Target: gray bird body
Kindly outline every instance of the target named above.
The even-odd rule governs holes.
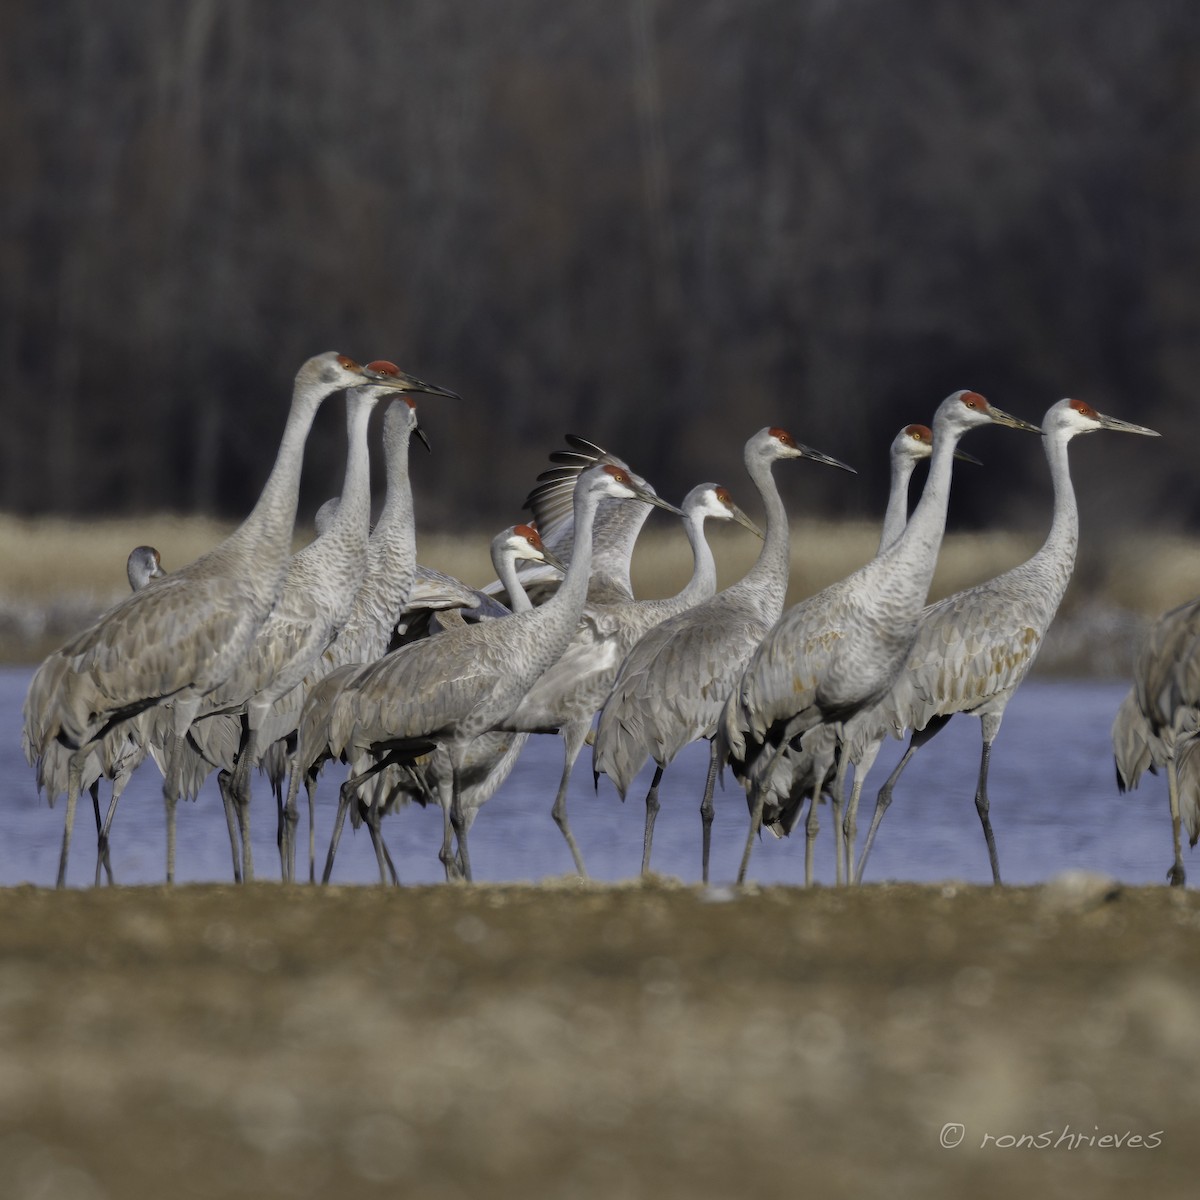
[[[673,597],[641,601],[630,599],[605,602],[588,601],[576,632],[560,658],[533,685],[501,728],[521,732],[561,732],[564,744],[564,765],[552,813],[571,849],[578,873],[586,874],[581,854],[570,830],[566,812],[566,797],[570,776],[594,717],[610,693],[619,668],[632,646],[650,629],[712,595],[716,589],[716,563],[704,535],[705,519],[734,519],[754,528],[724,489],[713,483],[692,488],[683,504],[685,528],[693,554],[693,572],[684,588]]]
[[[873,712],[865,713],[855,734],[861,741],[880,740],[889,733],[900,737],[906,729],[915,731],[910,749],[881,791],[856,876],[860,876],[896,781],[915,749],[936,734],[954,714],[964,713],[981,718],[984,746],[976,804],[988,845],[994,880],[999,883],[998,859],[991,830],[986,793],[986,763],[1009,701],[1030,671],[1069,584],[1076,558],[1079,528],[1078,508],[1070,476],[1067,446],[1077,434],[1107,429],[1153,435],[1152,431],[1104,416],[1078,401],[1061,400],[1049,409],[1043,421],[1043,441],[1055,494],[1051,527],[1041,548],[1029,560],[996,577],[926,607],[921,614],[917,633],[893,688]],[[853,811],[861,785],[857,783],[847,824],[853,826]]]
[[[822,724],[839,725],[885,696],[903,665],[912,644],[934,570],[946,520],[954,452],[959,438],[972,427],[993,422],[1035,429],[993,407],[974,392],[956,392],[941,403],[933,420],[934,444],[928,477],[920,500],[902,534],[884,552],[847,577],[794,606],[781,617],[752,656],[722,716],[721,736],[739,776],[749,782],[752,820],[739,878],[743,879],[780,750],[795,738]],[[815,836],[815,804],[810,811],[809,846]],[[811,849],[806,852],[806,879],[811,879]]]
[[[98,845],[95,883],[99,885],[102,866],[111,884],[113,880],[107,849],[107,836],[119,798],[133,773],[146,756],[145,740],[137,736],[134,727],[140,718],[109,731],[95,743],[85,758],[80,774],[80,788],[91,792],[97,821]],[[48,669],[36,675],[25,703],[31,718],[22,734],[22,747],[28,763],[36,768],[37,788],[52,808],[58,796],[68,793],[71,751],[60,741],[45,739],[45,731],[39,727],[53,707],[53,697],[60,687],[70,664],[65,658],[51,658]],[[132,592],[140,591],[153,580],[165,576],[159,553],[154,547],[138,546],[127,558],[127,576]],[[111,780],[112,794],[107,817],[103,822],[100,817],[98,787],[100,779]],[[40,757],[34,747],[35,741],[45,746]]]
[[[1200,600],[1192,600],[1163,614],[1151,629],[1135,661],[1133,686],[1114,720],[1113,739],[1119,791],[1135,789],[1144,770],[1166,769],[1175,861],[1167,873],[1172,885],[1181,886],[1187,881],[1182,858],[1181,825],[1187,825],[1191,845],[1195,845],[1200,828],[1200,762],[1195,745],[1200,724]]]
[[[53,713],[42,721],[35,752],[40,755],[52,737],[86,752],[93,741],[114,726],[160,704],[169,703],[173,711],[171,763],[178,757],[176,750],[205,697],[233,673],[280,596],[287,564],[305,442],[320,404],[332,393],[381,376],[330,351],[307,361],[298,374],[276,461],[255,507],[237,531],[212,551],[123,601],[51,657],[67,660],[69,667],[53,700]],[[168,879],[173,878],[173,809],[177,797],[175,772],[168,767],[163,794],[168,810]],[[70,787],[59,876],[64,879],[76,788]],[[410,386],[415,382],[400,376],[394,386]]]
[[[461,876],[461,862],[452,854],[450,811],[444,804],[453,787],[453,762],[447,745],[439,744],[432,752],[403,767],[396,766],[380,773],[360,794],[360,805],[352,811],[353,821],[366,820],[376,849],[382,883],[387,881],[386,871],[391,868],[393,881],[398,883],[379,829],[380,818],[413,802],[424,805],[431,800],[443,805],[445,835],[440,854],[448,879]],[[462,749],[459,777],[463,826],[469,831],[480,808],[492,796],[509,775],[527,741],[529,734],[492,730],[473,739]],[[498,578],[517,613],[530,611],[533,606],[518,575],[517,562],[546,562],[541,539],[526,526],[513,526],[494,537],[490,552]],[[327,859],[325,878],[330,876],[336,845],[336,836]],[[351,763],[352,770],[363,770],[365,762]],[[475,599],[476,592],[459,585]]]
[[[608,774],[623,799],[634,777],[649,758],[655,759],[659,773],[648,797],[648,816],[642,868],[647,871],[659,777],[676,755],[695,739],[712,737],[725,700],[751,653],[782,611],[789,567],[789,538],[787,514],[770,470],[779,459],[807,457],[840,465],[796,443],[782,430],[765,427],[746,441],[744,463],[766,510],[766,533],[758,558],[746,575],[735,584],[657,624],[636,642],[623,660],[600,715],[593,751],[594,774]],[[710,825],[712,771],[702,806],[706,835]]]
[[[575,546],[566,575],[555,596],[533,611],[447,631],[437,637],[405,645],[364,670],[339,693],[330,716],[330,750],[351,758],[365,752],[380,762],[391,752],[413,756],[449,742],[456,777],[453,819],[467,876],[470,862],[465,850],[458,777],[464,745],[505,721],[533,682],[562,654],[577,624],[587,596],[591,533],[598,503],[605,497],[650,498],[619,468],[608,465],[589,469],[580,476],[574,499]]]

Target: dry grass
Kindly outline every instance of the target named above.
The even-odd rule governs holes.
[[[221,540],[230,526],[212,520],[164,515],[92,521],[0,517],[0,661],[35,662],[98,612],[126,594],[125,559],[131,547],[144,542],[158,546],[168,570],[188,562]],[[1065,619],[1085,609],[1123,612],[1144,620],[1200,593],[1200,541],[1169,535],[1141,535],[1110,542],[1099,553],[1086,546],[1062,612]],[[793,524],[790,604],[842,577],[867,561],[876,550],[878,530],[873,522],[835,523],[807,520]],[[996,533],[946,537],[931,594],[934,599],[988,578],[1026,559],[1036,548],[1039,537]],[[689,547],[679,528],[650,526],[640,539],[633,566],[635,591],[646,598],[672,594],[692,570]],[[488,556],[488,532],[459,535],[422,535],[419,545],[421,561],[478,586],[494,575]],[[752,563],[760,544],[742,529],[711,528],[721,587],[739,578]],[[312,535],[305,528],[296,539],[300,545]]]

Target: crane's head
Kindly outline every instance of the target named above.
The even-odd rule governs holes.
[[[382,386],[389,387],[399,391],[421,393],[440,396],[453,399],[462,399],[457,393],[422,381],[401,371],[394,363],[386,360],[375,360],[368,364],[362,370],[369,380]]]
[[[759,460],[771,461],[790,458],[805,458],[841,469],[856,474],[855,469],[840,461],[796,441],[788,431],[778,427],[768,427],[759,431],[746,444],[744,456],[747,467],[753,472],[752,464]]]
[[[734,520],[760,537],[764,535],[734,501],[727,488],[713,483],[706,483],[694,487],[683,500],[682,509],[687,519],[701,522],[709,518],[720,520]]]
[[[1160,436],[1157,431],[1112,417],[1099,412],[1086,402],[1078,399],[1066,398],[1059,401],[1049,409],[1043,422],[1043,428],[1047,436],[1060,431],[1068,437],[1100,430],[1106,430],[1131,433],[1149,436]]]
[[[536,529],[526,523],[512,526],[502,535],[504,549],[516,560],[544,562],[560,570],[565,571],[565,566],[558,557],[545,547]]]
[[[939,406],[934,418],[933,426],[936,434],[942,431],[959,435],[969,429],[990,423],[1033,432],[1040,432],[1039,427],[1007,413],[991,404],[979,393],[967,389],[950,394]]]
[[[682,510],[664,500],[634,479],[629,471],[613,463],[605,463],[584,472],[579,478],[577,486],[585,484],[603,497],[637,499],[682,516]]]
[[[933,432],[928,426],[917,423],[906,426],[896,435],[891,448],[891,456],[894,461],[915,463],[931,456],[933,446]],[[982,465],[978,459],[956,448],[954,458],[978,465]]]
[[[132,591],[139,591],[152,580],[167,575],[162,567],[160,553],[155,547],[142,545],[133,549],[127,558],[127,577]]]

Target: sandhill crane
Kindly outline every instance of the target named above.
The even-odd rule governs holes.
[[[275,705],[277,710],[290,701],[296,712],[286,723],[298,729],[302,707],[313,688],[332,670],[374,661],[388,651],[397,624],[411,594],[417,572],[414,515],[408,451],[414,434],[429,450],[429,443],[419,424],[416,406],[410,395],[393,401],[384,412],[382,434],[386,482],[385,503],[368,541],[366,575],[353,597],[350,614],[336,638],[328,644],[303,681]],[[285,880],[294,880],[295,829],[297,822],[296,801],[300,772],[290,770],[283,825]],[[287,756],[278,752],[286,744],[280,739],[270,749],[279,761],[264,761],[277,791],[284,771],[291,765]],[[313,813],[315,773],[307,786],[309,806],[309,877],[312,882],[315,856]],[[318,514],[317,531],[322,534],[338,509],[338,501],[327,501]]]
[[[703,531],[706,519],[733,520],[761,536],[757,528],[734,502],[727,489],[711,482],[692,488],[682,504],[685,528],[693,554],[693,573],[684,588],[671,598],[638,601],[633,599],[587,604],[578,628],[560,659],[536,681],[500,728],[514,732],[561,733],[564,744],[564,764],[552,813],[570,848],[578,874],[586,876],[582,856],[568,825],[566,799],[570,777],[595,715],[609,695],[619,667],[636,641],[650,628],[712,596],[716,589],[716,565]]]
[[[331,351],[308,360],[297,373],[292,400],[275,463],[254,509],[232,535],[210,552],[122,602],[50,657],[67,659],[71,669],[51,701],[52,711],[37,722],[44,736],[34,749],[40,755],[50,739],[58,739],[73,750],[58,881],[64,883],[71,829],[85,754],[108,730],[159,704],[170,704],[173,717],[163,792],[168,817],[167,878],[174,878],[174,808],[179,793],[178,750],[206,694],[226,679],[243,657],[277,599],[288,559],[305,442],[320,404],[331,394],[367,381],[383,382],[399,391],[430,391],[430,385],[400,373],[391,378]]]
[[[367,751],[377,765],[343,785],[343,794],[350,798],[365,778],[391,763],[407,761],[445,742],[452,760],[451,816],[466,879],[471,873],[461,802],[463,756],[470,740],[496,727],[508,716],[531,685],[561,655],[577,625],[585,602],[591,565],[591,535],[597,507],[604,498],[638,499],[679,512],[640,486],[623,469],[608,463],[580,474],[574,501],[575,546],[563,583],[553,597],[532,611],[452,630],[403,647],[363,671],[340,691],[331,716],[330,749],[350,757]]]
[[[1187,828],[1190,846],[1194,847],[1200,838],[1200,736],[1200,710],[1187,706],[1177,712],[1172,734],[1165,741],[1153,732],[1138,703],[1138,688],[1136,683],[1126,695],[1116,715],[1111,729],[1118,790],[1123,794],[1138,787],[1141,775],[1148,769],[1153,775],[1174,763],[1175,782],[1172,797],[1168,770],[1169,798],[1172,802],[1172,830],[1175,854],[1175,862],[1167,876],[1181,885],[1184,881],[1181,853],[1180,824]]]
[[[366,821],[376,855],[382,883],[399,881],[379,828],[382,815],[413,801],[424,804],[431,798],[439,803],[452,776],[452,762],[447,748],[440,744],[428,755],[375,776],[370,796],[361,793],[352,817]],[[529,735],[489,731],[472,740],[463,752],[461,779],[461,804],[465,829],[469,831],[478,810],[508,776]],[[523,523],[504,529],[491,541],[491,559],[513,607],[502,614],[529,612],[533,607],[517,573],[518,562],[548,563],[562,570],[562,564],[544,545],[535,529]],[[449,880],[460,867],[453,853],[449,807],[443,806],[444,836],[440,856]],[[322,880],[328,883],[347,809],[347,795],[339,797],[339,806]],[[298,760],[314,752],[314,735],[320,728],[320,711],[309,705]],[[363,773],[371,764],[365,754],[350,765],[353,774]],[[325,732],[325,744],[315,747],[317,753],[328,752],[328,736]],[[444,592],[433,598],[440,603]],[[328,703],[323,704],[327,721]],[[473,591],[460,584],[462,591]]]
[[[364,581],[368,562],[370,499],[367,430],[373,406],[392,392],[387,387],[365,385],[347,392],[347,452],[345,476],[338,506],[325,532],[290,558],[281,594],[246,655],[227,679],[207,696],[187,736],[206,760],[223,768],[219,778],[228,813],[231,804],[236,808],[242,853],[242,878],[250,880],[253,871],[249,832],[250,771],[260,753],[293,728],[299,706],[291,713],[277,704],[317,669],[322,654],[350,616],[355,595]],[[278,838],[282,873],[287,874],[281,795]],[[234,741],[223,727],[233,722],[242,728],[235,753],[231,753]],[[371,364],[388,373],[397,371],[391,364]]]
[[[907,524],[909,484],[916,465],[931,456],[934,436],[928,426],[917,423],[905,426],[894,437],[889,450],[889,493],[877,553],[883,554],[900,535]],[[788,801],[778,813],[764,810],[763,825],[779,836],[790,833],[804,800],[810,793],[817,764],[836,751],[837,735],[831,726],[819,726],[806,735],[804,742],[810,749],[788,747],[783,755],[790,760],[791,780]],[[849,813],[854,812],[862,780],[878,752],[880,743],[873,740],[867,742],[851,737],[848,724],[845,742],[839,756],[832,801],[837,854],[836,879],[839,885],[853,872],[853,860],[845,855],[841,814],[844,791],[843,773],[848,764],[855,767],[855,783]],[[979,460],[957,448],[954,458],[980,465]]]
[[[1152,628],[1135,661],[1133,689],[1114,722],[1113,735],[1120,791],[1135,787],[1144,768],[1166,767],[1174,853],[1174,860],[1167,876],[1173,886],[1183,886],[1187,880],[1182,858],[1181,821],[1187,816],[1191,845],[1196,843],[1196,782],[1200,772],[1191,757],[1190,745],[1200,728],[1200,600],[1193,600],[1164,613]],[[1180,762],[1188,748],[1189,770],[1185,776]]]
[[[901,536],[884,552],[847,577],[790,608],[773,627],[752,656],[722,715],[719,734],[738,775],[748,781],[752,818],[738,877],[742,882],[761,822],[766,793],[775,785],[772,775],[783,747],[819,724],[840,725],[857,712],[883,698],[903,664],[931,581],[946,520],[954,451],[960,437],[972,428],[991,423],[1035,431],[1037,427],[995,408],[976,392],[960,390],[941,402],[933,420],[934,446],[923,494]],[[833,758],[815,772],[806,851],[805,879],[811,882],[813,841],[816,831],[816,799]]]
[[[102,866],[111,885],[113,878],[108,850],[108,834],[118,800],[133,772],[145,756],[145,749],[124,727],[111,731],[94,746],[83,766],[80,785],[88,790],[92,798],[97,829],[97,854],[95,884],[100,886]],[[56,799],[67,792],[70,751],[61,741],[44,741],[44,733],[27,727],[22,734],[23,749],[30,766],[36,766],[37,787],[52,807]],[[131,592],[140,591],[153,580],[164,575],[159,551],[154,547],[143,545],[133,548],[127,559],[126,570]],[[46,713],[51,711],[50,698],[70,666],[66,659],[54,658],[52,670],[38,673],[26,702],[27,712]],[[99,803],[99,783],[103,777],[112,781],[112,794],[106,819],[102,820]],[[38,756],[34,742],[45,745],[44,753]]]
[[[758,559],[741,581],[650,629],[632,648],[620,666],[609,697],[601,710],[593,751],[593,775],[608,774],[623,799],[630,783],[650,756],[657,765],[647,799],[642,871],[648,872],[654,824],[659,805],[657,792],[664,770],[684,747],[701,737],[712,739],[722,705],[750,654],[783,609],[789,565],[789,538],[787,514],[772,475],[772,465],[779,460],[806,458],[852,472],[845,464],[798,443],[781,428],[767,427],[754,434],[744,446],[744,463],[766,509],[766,533]],[[701,805],[703,840],[702,871],[707,882],[712,817],[712,794],[718,764],[714,747]]]
[[[1053,486],[1054,503],[1051,527],[1042,548],[1028,561],[988,581],[943,599],[921,612],[917,635],[890,693],[879,703],[873,722],[875,736],[881,739],[890,731],[913,730],[908,749],[881,789],[855,877],[859,879],[897,781],[913,755],[959,712],[981,719],[982,749],[975,803],[985,836],[994,883],[1000,883],[998,857],[990,821],[987,782],[991,751],[1009,701],[1031,668],[1068,585],[1073,570],[1078,542],[1078,509],[1069,472],[1068,445],[1075,436],[1102,430],[1159,436],[1152,430],[1104,415],[1081,400],[1064,398],[1048,409],[1041,428]]]
[[[622,459],[583,437],[568,434],[565,439],[570,449],[553,451],[549,457],[554,467],[540,474],[525,503],[533,514],[533,523],[547,548],[563,562],[570,561],[575,537],[573,509],[574,490],[580,473],[594,466],[608,463],[626,472],[635,484],[653,494],[655,490]],[[605,500],[600,505],[594,521],[588,599],[590,603],[619,603],[633,599],[630,571],[634,545],[653,506],[647,503]],[[522,584],[535,607],[551,596],[561,583],[562,575],[552,566],[535,564],[521,569]],[[483,589],[487,594],[498,594],[503,590],[498,580]]]

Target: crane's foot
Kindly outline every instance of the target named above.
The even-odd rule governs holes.
[[[1184,887],[1186,880],[1186,874],[1182,863],[1176,862],[1172,866],[1167,872],[1167,876],[1170,886],[1175,887]]]

